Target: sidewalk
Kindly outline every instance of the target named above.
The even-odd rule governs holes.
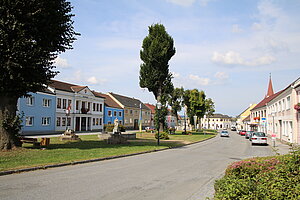
[[[279,153],[280,155],[287,154],[290,152],[291,148],[292,147],[288,145],[281,142],[282,141],[277,140],[276,139],[275,144],[274,146],[274,142],[271,137],[268,137],[268,143],[269,145],[275,153]]]

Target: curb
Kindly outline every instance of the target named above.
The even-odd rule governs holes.
[[[217,134],[210,138],[207,138],[203,140],[186,144],[182,146],[173,147],[169,147],[161,149],[157,149],[153,150],[140,152],[129,154],[120,155],[116,156],[112,156],[108,157],[100,158],[85,160],[70,162],[67,163],[53,164],[41,166],[27,168],[21,169],[12,170],[4,171],[0,172],[0,176],[8,175],[18,173],[33,171],[38,170],[42,170],[59,167],[88,163],[101,161],[114,159],[132,156],[146,154],[146,153],[150,153],[162,151],[170,149],[174,149],[179,148],[190,145],[195,144],[209,140],[214,138],[218,135]]]

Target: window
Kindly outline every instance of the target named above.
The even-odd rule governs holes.
[[[57,126],[61,126],[61,118],[59,117],[57,117],[56,124]]]
[[[96,119],[96,125],[100,124],[99,123],[99,119],[97,117]]]
[[[27,117],[26,118],[26,126],[33,126],[34,121],[34,117],[29,117],[31,116]]]
[[[57,98],[57,108],[59,108],[60,110],[61,106],[61,98]]]
[[[110,120],[109,122],[108,120],[108,124],[111,124]]]
[[[66,107],[67,99],[63,99],[63,109],[66,109],[67,105]]]
[[[50,107],[50,99],[43,99],[43,107]]]
[[[71,126],[71,118],[67,118],[67,126]]]
[[[99,111],[99,104],[96,104],[96,111]]]
[[[130,110],[130,114],[133,114],[133,112],[134,111]]]
[[[66,118],[64,116],[62,119],[62,126],[66,126]]]
[[[285,103],[285,99],[283,99],[282,102],[282,110],[285,110],[286,108]]]
[[[50,117],[42,117],[42,125],[45,126],[46,125],[50,125]]]
[[[93,103],[93,111],[96,111],[96,105],[97,104]]]
[[[110,116],[112,116],[112,112],[110,111],[108,111],[108,116],[112,117]]]
[[[288,96],[287,99],[287,103],[286,108],[287,110],[290,109],[290,102],[291,104],[290,100],[290,96]]]
[[[114,116],[117,116],[117,112],[115,110],[114,112]]]
[[[102,112],[102,104],[100,104],[100,112]]]
[[[120,119],[119,123],[122,124],[122,121]]]
[[[122,117],[122,112],[119,112],[119,117]]]
[[[99,118],[99,125],[102,125],[102,118]]]
[[[76,110],[79,110],[79,101],[76,101]]]
[[[27,97],[26,100],[26,104],[30,106],[33,106],[34,104],[34,97]]]
[[[93,126],[95,126],[95,118],[93,118]]]
[[[125,111],[126,115],[128,112],[127,108]]]
[[[71,106],[72,102],[72,100],[68,100],[68,106]]]
[[[90,110],[91,103],[89,101],[88,104],[88,110]]]

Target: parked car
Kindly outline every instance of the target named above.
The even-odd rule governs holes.
[[[239,133],[239,135],[244,136],[246,135],[246,131],[245,130],[241,130]]]
[[[236,127],[232,126],[234,127],[231,127],[231,131],[236,131]]]
[[[250,138],[250,135],[254,132],[252,131],[247,131],[245,135],[245,138],[248,139]]]
[[[223,137],[224,136],[225,137],[229,137],[229,132],[227,130],[223,130],[220,132],[220,136]]]
[[[251,141],[252,145],[257,144],[262,144],[267,145],[267,137],[265,133],[261,132],[253,132],[251,135]]]

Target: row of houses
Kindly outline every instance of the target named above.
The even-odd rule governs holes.
[[[300,144],[300,78],[297,79],[290,84],[284,89],[274,93],[272,83],[271,77],[270,77],[267,94],[258,104],[253,104],[242,113],[238,118],[238,125],[240,129],[259,131],[264,132],[271,136],[275,137],[280,140],[286,142]]]
[[[113,93],[109,93],[105,94],[92,90],[87,86],[82,86],[55,80],[52,80],[50,84],[42,91],[35,93],[29,93],[30,97],[23,97],[18,100],[18,111],[23,118],[21,135],[25,135],[44,134],[60,132],[64,131],[68,128],[78,131],[103,131],[104,127],[104,124],[113,124],[114,120],[118,119],[120,124],[124,125],[128,129],[133,129],[137,130],[140,123],[142,127],[151,126],[153,120],[150,109],[138,99],[128,97]]]

